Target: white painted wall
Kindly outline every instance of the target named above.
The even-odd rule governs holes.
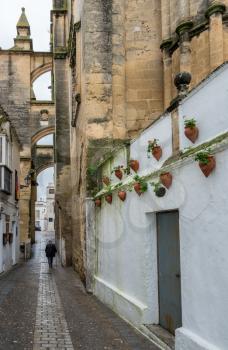
[[[180,247],[183,327],[176,332],[176,350],[228,350],[227,318],[228,312],[228,232],[228,184],[227,180],[228,166],[228,148],[219,148],[216,154],[217,169],[207,178],[204,177],[195,161],[190,159],[172,169],[173,184],[164,198],[157,198],[150,186],[147,193],[140,197],[134,192],[128,192],[126,201],[122,203],[114,192],[112,206],[103,200],[101,208],[96,209],[97,268],[95,278],[94,292],[104,302],[123,317],[138,326],[145,323],[159,323],[158,308],[157,249],[155,213],[166,210],[179,209],[180,217]],[[182,148],[190,146],[183,135],[183,114],[196,118],[199,122],[201,143],[214,137],[228,129],[228,119],[225,114],[228,110],[228,87],[226,83],[228,76],[227,66],[218,72],[185,100],[180,108],[180,142]],[[140,173],[145,174],[158,168],[172,153],[171,116],[167,115],[149,128],[131,145],[131,157],[140,160]],[[152,159],[147,159],[146,150],[148,141],[154,137],[160,140],[164,150],[164,158],[158,163]]]
[[[228,131],[227,115],[228,111],[228,68],[226,64],[223,68],[213,74],[209,79],[204,82],[185,99],[179,108],[180,148],[183,149],[194,145],[184,136],[184,119],[196,119],[199,130],[199,137],[195,144],[197,145],[209,140],[222,133]]]
[[[162,117],[140,135],[139,138],[132,142],[130,149],[130,159],[139,159],[140,163],[139,175],[143,175],[149,171],[155,170],[160,168],[164,161],[172,155],[172,134],[171,115],[167,114]],[[147,153],[148,141],[152,140],[157,139],[159,140],[158,144],[162,147],[163,153],[162,157],[158,162],[152,155],[148,159]]]

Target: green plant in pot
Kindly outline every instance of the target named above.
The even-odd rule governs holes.
[[[152,182],[151,185],[153,186],[155,195],[158,197],[164,197],[166,193],[166,188],[162,186],[161,182]]]
[[[151,152],[153,156],[158,162],[162,156],[162,149],[160,145],[158,143],[159,140],[157,139],[152,140],[148,141],[147,154],[149,159],[150,157]]]
[[[139,196],[147,191],[148,187],[148,185],[146,181],[138,176],[137,174],[134,178],[135,182],[134,187],[134,189]]]
[[[197,126],[196,125],[196,120],[194,119],[187,119],[184,121],[185,129],[185,136],[193,143],[195,143],[199,135],[199,130]]]
[[[216,161],[215,157],[211,154],[211,150],[209,148],[208,150],[204,150],[199,152],[195,155],[195,161],[198,161],[199,165],[199,166],[205,177],[208,177],[216,167]]]

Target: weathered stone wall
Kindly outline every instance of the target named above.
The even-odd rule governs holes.
[[[209,0],[185,0],[181,1],[173,0],[76,0],[68,2],[68,13],[60,10],[56,27],[56,50],[65,45],[62,34],[69,31],[68,46],[68,60],[65,56],[65,67],[67,76],[63,79],[56,74],[56,79],[62,81],[61,91],[66,90],[65,83],[67,78],[69,96],[65,96],[64,107],[68,108],[68,122],[64,135],[70,134],[70,159],[72,212],[73,264],[84,279],[86,252],[85,240],[86,222],[86,211],[85,198],[91,195],[91,188],[88,188],[87,171],[91,166],[96,166],[104,154],[125,140],[134,138],[163,112],[177,96],[177,90],[173,83],[175,75],[183,70],[192,73],[191,89],[228,58],[228,45],[227,14],[225,6],[228,0],[217,2]]]
[[[55,153],[55,161],[56,165],[55,169],[56,183],[56,231],[57,241],[61,259],[62,265],[71,265],[72,261],[72,238],[71,215],[71,189],[70,156],[70,131],[69,108],[69,65],[67,57],[67,44],[68,20],[67,11],[62,7],[63,3],[60,3],[58,7],[52,12],[53,34],[54,66],[54,76],[55,104],[56,108]]]

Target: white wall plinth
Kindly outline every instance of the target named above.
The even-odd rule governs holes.
[[[142,325],[140,324],[148,323],[148,310],[147,306],[141,303],[137,300],[122,292],[116,288],[100,278],[96,276],[95,279],[94,293],[101,301],[107,305],[118,314],[127,320],[131,323],[137,326]]]
[[[194,333],[184,328],[180,328],[176,330],[175,350],[222,350],[212,344],[207,342],[200,337]]]

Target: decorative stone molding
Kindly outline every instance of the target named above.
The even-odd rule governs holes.
[[[216,13],[220,13],[223,14],[226,10],[226,6],[224,4],[220,3],[213,3],[215,4],[211,4],[207,10],[205,14],[206,18],[208,18],[212,15]]]
[[[193,21],[189,20],[185,20],[187,21],[183,21],[177,26],[176,31],[176,33],[180,36],[187,32],[188,32],[192,29],[193,25]]]
[[[67,10],[67,1],[65,0],[54,0],[53,3],[53,8],[54,12],[56,10]]]
[[[68,53],[67,54],[67,49],[64,47],[57,47],[55,52],[54,53],[54,59],[64,59],[66,58]]]
[[[163,50],[169,49],[172,45],[173,41],[171,38],[169,38],[164,40],[163,40],[160,46],[160,49]]]

